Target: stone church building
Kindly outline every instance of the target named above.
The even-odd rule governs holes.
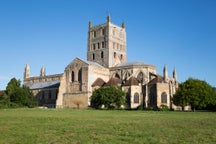
[[[89,22],[88,37],[87,60],[84,60],[77,57],[68,64],[62,74],[48,75],[45,74],[45,68],[41,67],[40,76],[34,77],[30,75],[30,67],[27,63],[24,73],[24,85],[28,86],[33,92],[40,106],[44,106],[52,108],[87,108],[90,104],[90,100],[93,90],[101,87],[114,85],[119,86],[127,93],[126,100],[127,104],[130,108],[134,109],[141,105],[144,108],[158,108],[162,105],[166,105],[170,108],[175,108],[171,101],[171,99],[178,86],[176,69],[173,72],[173,76],[168,78],[168,72],[166,66],[164,66],[163,76],[158,75],[156,72],[156,66],[140,62],[127,62],[126,39],[126,31],[124,21],[121,26],[116,25],[111,22],[110,16],[108,16],[106,22],[99,25],[93,26],[91,21]]]

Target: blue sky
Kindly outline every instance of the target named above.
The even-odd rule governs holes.
[[[18,0],[0,0],[0,53],[1,57],[0,62],[0,89],[5,89],[10,79],[14,77],[23,81],[24,66],[28,63],[31,68],[31,75],[35,76],[39,75],[40,69],[44,64],[47,74],[63,73],[66,66],[76,57],[86,59],[88,22],[90,19],[94,25],[105,23],[107,14],[110,14],[112,23],[120,25],[123,20],[126,26],[128,61],[140,61],[157,66],[157,74],[162,74],[163,66],[167,64],[169,76],[172,76],[173,69],[176,68],[179,82],[183,82],[190,77],[201,79],[206,81],[213,86],[216,86],[215,68],[216,64],[215,52],[216,50],[216,0]]]

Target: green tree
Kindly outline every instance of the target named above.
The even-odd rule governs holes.
[[[108,87],[102,87],[94,91],[91,97],[91,106],[94,108],[100,109],[103,105],[106,109],[119,108],[125,104],[125,99],[126,93],[122,91],[120,87],[110,86]]]
[[[181,84],[173,98],[173,102],[174,104],[182,107],[182,108],[187,105],[190,105],[195,112],[195,109],[206,109],[208,106],[213,104],[214,105],[215,98],[215,94],[214,90],[207,82],[196,79],[190,78]]]
[[[0,99],[1,107],[33,107],[37,105],[36,100],[35,102],[34,97],[32,93],[28,87],[22,86],[21,85],[21,81],[14,78],[12,78],[8,84],[6,88],[6,90],[4,94]]]

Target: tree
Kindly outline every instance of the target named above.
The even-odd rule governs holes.
[[[34,98],[33,94],[28,87],[22,86],[21,85],[21,81],[14,78],[12,78],[8,84],[6,88],[6,90],[4,94],[0,99],[1,107],[33,107],[37,105],[37,104]]]
[[[126,93],[122,91],[120,87],[110,86],[108,87],[102,87],[94,91],[91,97],[91,106],[94,108],[98,108],[96,109],[102,108],[102,106],[107,109],[115,108],[119,108],[123,105],[125,104],[125,99]]]
[[[180,86],[173,98],[173,102],[175,105],[182,106],[182,108],[187,105],[190,105],[195,112],[195,109],[205,109],[210,105],[214,105],[215,98],[216,98],[214,89],[210,86],[207,82],[196,79],[190,78],[189,79],[184,82],[185,83],[180,84]]]

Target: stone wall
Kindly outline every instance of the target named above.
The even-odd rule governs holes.
[[[170,109],[170,94],[169,83],[157,83],[157,89],[156,87],[157,95],[157,107],[160,108],[162,104],[163,105],[167,105]],[[163,93],[166,94],[167,99],[166,102],[163,103],[162,100],[162,95]]]
[[[63,96],[63,108],[87,108],[88,106],[88,101],[89,93],[87,92],[78,92],[76,93],[65,93]]]

